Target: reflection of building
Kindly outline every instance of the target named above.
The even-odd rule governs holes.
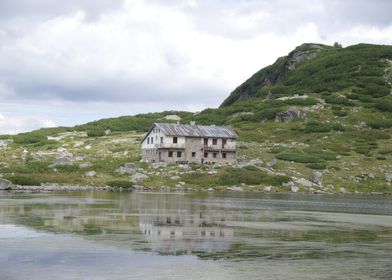
[[[188,204],[182,203],[181,205],[171,205],[168,207],[161,207],[164,205],[151,205],[145,208],[139,208],[140,213],[139,224],[140,231],[146,236],[152,250],[165,254],[176,254],[198,252],[211,252],[224,251],[230,248],[233,235],[233,229],[225,226],[225,222],[227,218],[227,213],[209,209],[195,209],[195,205],[191,205],[191,201],[187,201]],[[158,201],[150,201],[153,203]],[[180,206],[180,208],[175,207]]]

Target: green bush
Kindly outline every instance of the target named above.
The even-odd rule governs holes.
[[[378,120],[373,120],[367,121],[367,125],[372,128],[375,129],[379,129],[388,128],[392,127],[392,120],[390,119],[380,119]]]
[[[338,111],[333,111],[333,114],[340,117],[344,117],[348,115],[349,114],[345,111],[337,110]]]
[[[106,182],[106,185],[112,187],[116,187],[121,188],[119,187],[126,189],[132,188],[133,184],[132,182],[124,180],[112,180],[114,181],[110,181]]]
[[[326,169],[326,164],[325,162],[322,162],[318,163],[310,163],[306,165],[307,167],[311,169],[315,169],[319,170]]]
[[[13,183],[13,184],[18,185],[39,186],[41,184],[40,180],[34,177],[28,176],[9,176],[5,178],[7,179]]]
[[[90,137],[100,137],[105,135],[105,131],[104,130],[96,129],[94,130],[88,130],[87,132],[87,136]]]
[[[376,108],[382,111],[392,112],[392,100],[390,99],[382,99],[384,100],[380,100],[375,103],[375,108]]]

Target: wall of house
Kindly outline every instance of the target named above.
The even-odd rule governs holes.
[[[202,163],[203,153],[202,149],[203,145],[203,138],[195,138],[187,137],[185,143],[185,160],[189,162]],[[192,156],[192,153],[195,153],[195,156]]]

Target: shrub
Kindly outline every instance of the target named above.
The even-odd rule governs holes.
[[[276,154],[276,158],[280,159],[280,160],[297,162],[300,163],[319,163],[324,161],[325,160],[321,158],[316,156],[303,153],[282,153],[277,155]]]
[[[41,185],[41,184],[40,180],[34,177],[28,176],[7,176],[9,177],[5,177],[14,184],[17,185],[22,185],[37,186]]]
[[[352,106],[354,105],[354,103],[345,97],[341,96],[328,96],[324,98],[326,103],[339,105]]]
[[[348,115],[348,113],[344,111],[338,110],[337,111],[333,111],[333,114],[340,117],[344,117]]]
[[[308,168],[313,169],[319,169],[317,170],[325,169],[326,167],[326,163],[322,162],[318,163],[310,163],[306,165]]]
[[[76,172],[80,170],[79,166],[75,165],[58,165],[55,167],[57,171],[61,172],[66,173]]]
[[[115,187],[127,189],[131,188],[133,185],[133,183],[129,181],[123,180],[112,180],[114,181],[110,181],[106,182],[106,185],[111,187]]]
[[[379,129],[388,128],[392,127],[392,120],[388,119],[380,119],[378,120],[372,120],[367,122],[367,125],[372,128],[375,129]]]
[[[96,129],[95,130],[91,130],[87,131],[87,136],[90,137],[100,137],[105,135],[105,131],[104,130]]]

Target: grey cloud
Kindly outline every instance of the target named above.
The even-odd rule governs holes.
[[[2,0],[0,3],[0,19],[3,20],[16,18],[29,19],[46,19],[78,11],[82,11],[86,13],[87,18],[95,18],[101,14],[113,10],[120,9],[123,5],[123,0]]]

